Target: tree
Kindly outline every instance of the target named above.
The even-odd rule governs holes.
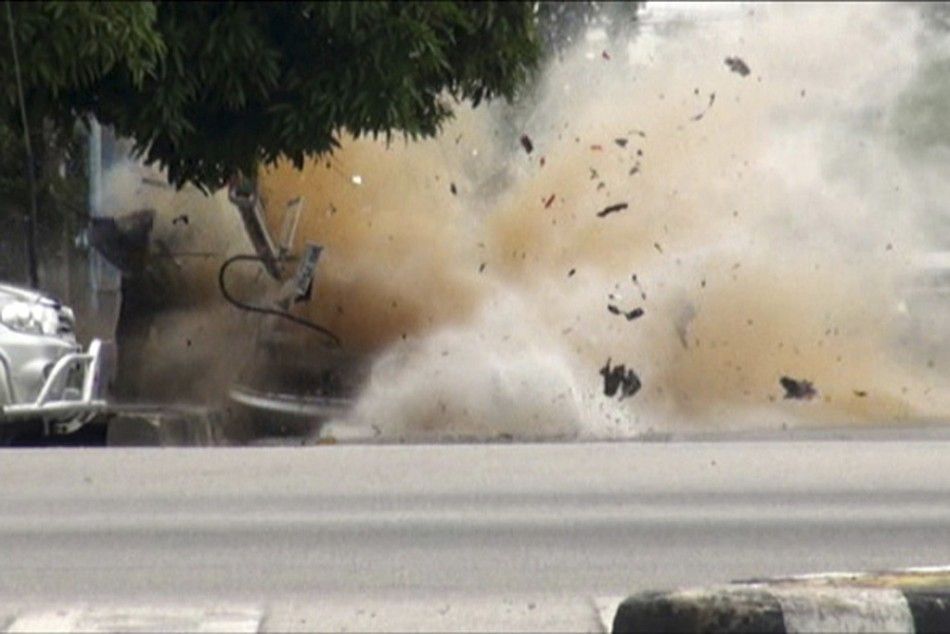
[[[34,287],[38,284],[36,247],[37,221],[41,199],[48,199],[52,191],[49,181],[51,150],[66,151],[73,139],[75,117],[62,99],[68,92],[86,89],[110,72],[119,69],[127,73],[134,85],[141,86],[144,76],[155,68],[164,50],[154,27],[155,7],[147,3],[36,2],[15,4],[7,0],[4,4],[4,38],[0,39],[0,165],[0,192],[15,197],[21,184],[8,169],[11,162],[23,164],[29,210],[25,217],[29,278]]]
[[[413,137],[434,135],[451,112],[451,99],[513,98],[539,57],[530,3],[404,2],[178,2],[86,4],[83,12],[66,8],[70,3],[51,2],[16,10],[51,22],[49,31],[24,28],[31,20],[18,17],[20,47],[41,62],[38,68],[61,67],[56,73],[38,72],[29,85],[32,101],[62,130],[76,117],[93,116],[136,142],[135,152],[167,169],[170,180],[179,187],[188,181],[203,188],[219,188],[236,172],[253,173],[259,164],[272,163],[284,155],[300,166],[306,158],[332,151],[343,132],[356,136],[401,133]],[[96,42],[95,25],[105,25],[119,23],[105,39],[109,44]],[[83,54],[81,60],[70,60],[72,45]],[[128,49],[128,57],[119,56],[118,46]],[[68,26],[74,20],[85,26]]]
[[[0,167],[23,163],[33,212],[26,214],[28,252],[35,253],[36,199],[49,199],[48,167],[61,161],[50,160],[49,151],[61,154],[74,140],[75,122],[94,118],[134,141],[134,153],[166,169],[170,180],[178,187],[190,182],[206,190],[219,187],[236,173],[253,174],[260,164],[272,163],[284,155],[300,166],[306,158],[332,151],[342,134],[432,136],[451,114],[451,100],[512,98],[537,63],[539,52],[532,6],[528,3],[408,2],[12,2],[5,0],[6,25],[11,37],[0,46]],[[23,184],[4,168],[0,183],[10,194]],[[36,284],[35,256],[30,256],[31,281]]]

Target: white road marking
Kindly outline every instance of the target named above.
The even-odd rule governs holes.
[[[18,615],[6,629],[10,633],[21,632],[153,632],[210,633],[215,632],[258,633],[262,618],[262,610],[249,608],[204,608],[189,606],[121,607],[98,607],[72,606],[60,609],[30,611]]]
[[[905,632],[910,634],[914,632],[913,617],[903,593],[897,589],[837,587],[780,587],[769,590],[781,604],[786,632]]]

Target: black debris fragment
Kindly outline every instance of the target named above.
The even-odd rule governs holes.
[[[624,315],[628,322],[639,318],[645,314],[644,308],[638,307],[629,311]]]
[[[797,380],[787,376],[780,377],[780,383],[785,391],[784,399],[790,399],[809,400],[817,396],[817,392],[812,383],[806,380]]]
[[[614,141],[615,144],[622,148],[625,148],[628,142],[628,139],[621,137],[620,138],[616,138]]]
[[[743,77],[745,77],[749,75],[751,71],[748,65],[740,57],[727,57],[724,61],[727,66],[731,71],[736,73]]]
[[[576,272],[576,268],[572,268],[568,273],[568,277],[572,277],[574,276]]]
[[[625,317],[627,321],[632,321],[644,315],[644,309],[640,307],[635,308],[632,310],[624,312],[617,306],[609,303],[606,309],[613,314]]]
[[[632,369],[628,370],[623,363],[611,369],[611,359],[608,359],[604,367],[600,369],[600,373],[604,378],[604,394],[611,398],[619,392],[619,400],[635,395],[641,388],[642,384],[638,376]]]
[[[868,393],[864,390],[854,390],[853,392],[856,397],[861,398],[867,397]]]
[[[551,194],[549,198],[544,202],[544,208],[547,209],[552,205],[555,199],[555,194]]]
[[[181,214],[172,220],[172,224],[176,226],[182,224],[186,226],[189,224],[190,220],[187,214]]]
[[[526,134],[522,134],[520,138],[520,142],[526,153],[531,154],[533,150],[533,143],[530,137]]]
[[[454,182],[450,183],[450,191],[452,195],[457,195],[457,190],[456,186]]]
[[[640,169],[640,165],[641,164],[637,163],[629,170],[628,175],[631,176],[636,174],[639,173]]]
[[[700,121],[711,108],[714,105],[716,97],[716,93],[712,92],[709,97],[709,101],[706,107],[703,111],[691,118],[692,121]]]
[[[654,246],[658,253],[662,254],[663,252],[661,245],[657,242],[655,242],[653,246]]]
[[[618,204],[611,205],[605,208],[601,211],[597,213],[597,217],[603,218],[613,213],[621,211],[629,207],[628,203],[616,203]]]
[[[486,266],[486,263],[482,262],[479,267],[478,272],[481,273],[485,270]]]

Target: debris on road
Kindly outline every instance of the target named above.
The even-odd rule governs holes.
[[[600,373],[604,378],[604,394],[611,398],[619,392],[619,400],[635,395],[641,388],[642,384],[638,376],[632,369],[628,370],[623,363],[611,368],[612,361],[609,357],[604,367],[600,369]]]
[[[609,61],[611,58],[609,54],[606,50],[603,50],[601,55],[603,59]]]
[[[533,143],[530,137],[526,134],[522,134],[520,138],[520,142],[527,154],[531,154],[533,150]]]
[[[452,195],[457,195],[457,190],[456,186],[454,182],[450,182],[450,191]]]
[[[619,203],[608,206],[601,211],[596,214],[598,217],[602,218],[614,213],[627,209],[629,207],[628,203]]]
[[[544,202],[544,208],[547,209],[552,205],[555,199],[555,194],[551,194],[549,198]]]
[[[745,77],[749,75],[751,71],[748,65],[740,57],[727,57],[724,61],[727,66],[731,71],[736,73],[743,77]]]
[[[568,273],[568,277],[572,277],[574,276],[576,272],[576,268],[572,268]]]
[[[172,220],[172,224],[176,226],[182,224],[187,226],[189,223],[189,219],[188,215],[183,213],[177,216]]]
[[[785,391],[784,399],[788,399],[809,400],[817,396],[817,392],[812,383],[806,380],[797,380],[787,376],[780,377],[780,383]]]
[[[853,392],[856,397],[861,398],[867,397],[868,394],[867,391],[861,390],[854,390]]]
[[[625,148],[628,142],[628,139],[621,137],[614,139],[614,143],[620,147]]]

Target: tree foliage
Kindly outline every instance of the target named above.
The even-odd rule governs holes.
[[[355,136],[403,133],[411,137],[434,135],[451,112],[451,100],[513,97],[538,61],[539,51],[532,4],[504,2],[45,2],[13,4],[15,23],[31,117],[51,120],[59,131],[70,130],[75,118],[93,116],[136,142],[135,150],[168,170],[170,180],[178,186],[188,182],[207,188],[218,187],[237,171],[252,173],[258,165],[286,156],[299,165],[308,157],[332,151],[344,132]],[[0,47],[0,79],[3,119],[16,128],[9,47]]]

